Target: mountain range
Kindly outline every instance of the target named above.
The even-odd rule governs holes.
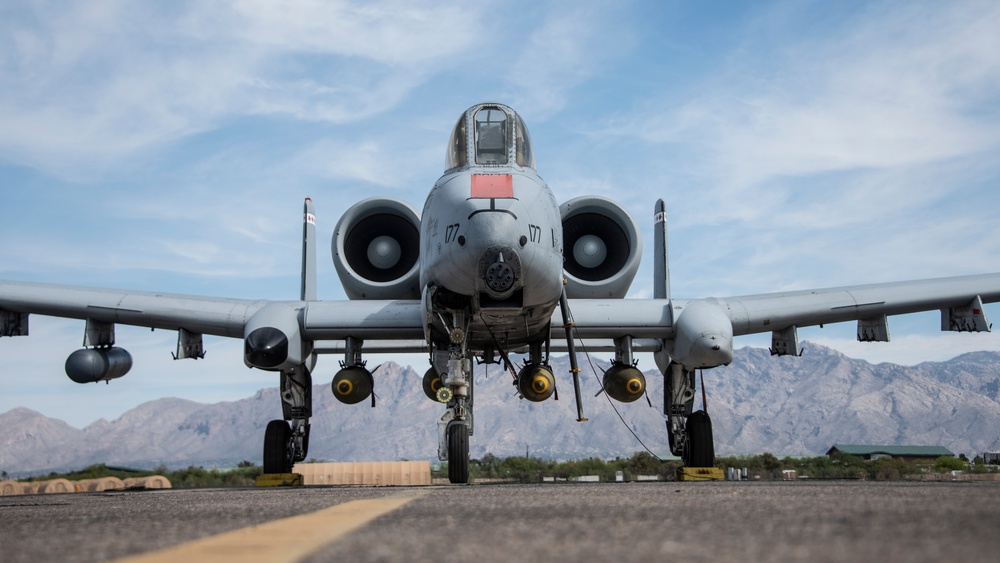
[[[1000,352],[973,352],[946,361],[907,366],[851,359],[834,350],[806,342],[802,356],[772,357],[766,349],[737,349],[732,365],[703,372],[709,411],[713,419],[717,454],[770,452],[779,455],[821,455],[834,444],[937,445],[971,455],[1000,449]],[[240,401],[208,404],[168,397],[142,404],[112,421],[101,419],[81,429],[29,409],[17,408],[0,415],[0,468],[14,475],[80,468],[93,463],[138,467],[233,466],[241,460],[259,461],[266,422],[281,415],[277,388],[268,388]],[[629,404],[612,403],[600,391],[599,375],[609,364],[581,356],[585,423],[577,423],[568,357],[552,358],[560,399],[535,404],[518,398],[510,374],[493,365],[476,367],[474,436],[470,440],[470,455],[477,458],[489,452],[499,456],[527,455],[558,459],[627,456],[646,447],[657,455],[670,455],[662,412],[662,379],[654,369],[647,372],[648,398]],[[314,386],[310,459],[330,461],[437,459],[437,421],[444,410],[421,392],[421,372],[388,361],[375,371],[376,408],[368,401],[348,406],[335,401],[327,384]]]

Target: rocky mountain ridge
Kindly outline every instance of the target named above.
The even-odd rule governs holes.
[[[946,361],[909,366],[870,364],[821,346],[806,344],[803,357],[771,357],[766,349],[740,348],[730,366],[704,371],[709,410],[713,418],[717,451],[721,454],[773,452],[777,455],[820,455],[835,443],[941,445],[957,453],[973,454],[1000,449],[1000,352],[975,352]],[[81,429],[22,407],[0,414],[0,468],[12,474],[79,468],[92,463],[141,467],[232,466],[243,459],[259,462],[264,426],[281,413],[277,389],[271,388],[241,400],[208,405],[169,397],[140,405],[113,421],[99,420]],[[625,456],[647,447],[658,455],[669,455],[662,411],[662,379],[653,369],[647,372],[649,400],[613,405],[600,391],[599,379],[582,357],[584,411],[590,422],[577,424],[567,357],[553,359],[561,400],[532,403],[517,398],[510,375],[495,366],[476,366],[475,433],[470,442],[471,455],[529,455],[561,459],[592,456],[605,457]],[[375,372],[377,404],[342,405],[333,399],[327,384],[315,385],[310,457],[330,461],[436,459],[437,423],[443,408],[427,399],[421,391],[421,372],[389,362]],[[608,363],[595,362],[599,374]]]

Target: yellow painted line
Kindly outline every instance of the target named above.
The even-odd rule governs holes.
[[[222,563],[230,561],[243,563],[258,562],[280,563],[297,561],[359,528],[381,515],[394,511],[416,498],[423,496],[427,492],[414,492],[404,496],[351,501],[307,514],[291,517],[196,540],[170,548],[121,559],[118,563],[149,563],[209,560]]]

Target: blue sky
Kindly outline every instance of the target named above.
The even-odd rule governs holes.
[[[238,297],[284,299],[297,297],[302,198],[315,199],[321,238],[320,298],[343,299],[326,243],[342,211],[372,194],[403,198],[418,208],[442,169],[449,130],[465,107],[488,99],[510,104],[524,117],[533,137],[539,170],[561,201],[583,194],[601,194],[619,200],[643,227],[646,256],[630,295],[651,297],[652,205],[661,196],[668,203],[673,294],[678,297],[719,296],[1000,271],[1000,6],[993,2],[440,2],[247,2],[4,2],[0,16],[0,278]],[[240,399],[277,382],[273,375],[243,367],[240,341],[208,338],[206,360],[173,362],[174,333],[118,326],[118,343],[131,351],[137,363],[129,375],[109,385],[76,386],[63,374],[64,359],[82,343],[83,323],[32,316],[30,337],[0,341],[1,412],[23,405],[81,426],[162,396],[177,396],[205,402]],[[857,344],[852,323],[801,330],[799,336],[875,362],[915,363],[942,360],[966,351],[999,348],[997,334],[942,334],[937,312],[890,319],[892,343]],[[332,378],[337,358],[322,358],[316,382]],[[737,345],[768,346],[766,336],[738,339]],[[424,357],[395,358],[422,368]]]

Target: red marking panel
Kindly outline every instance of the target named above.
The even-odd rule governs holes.
[[[471,175],[471,198],[513,198],[512,175]]]

